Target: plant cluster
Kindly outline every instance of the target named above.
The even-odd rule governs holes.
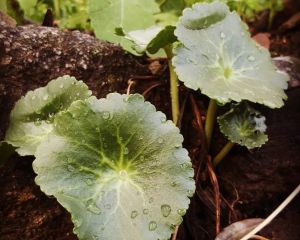
[[[14,146],[20,155],[34,155],[36,158],[33,164],[34,170],[37,174],[36,182],[46,194],[55,196],[60,203],[70,212],[75,226],[74,231],[81,239],[126,239],[135,240],[168,239],[175,228],[181,222],[195,189],[193,178],[193,171],[187,150],[182,147],[183,138],[176,126],[180,104],[178,90],[178,78],[188,88],[199,91],[210,99],[205,124],[206,144],[210,146],[215,120],[219,123],[220,131],[228,138],[228,142],[212,162],[215,167],[237,143],[250,149],[262,146],[267,140],[265,118],[251,106],[250,102],[261,104],[271,108],[278,108],[283,106],[286,95],[283,90],[287,88],[288,75],[277,70],[273,63],[269,52],[251,39],[248,29],[237,13],[221,2],[203,3],[194,3],[199,1],[166,0],[162,1],[89,0],[89,14],[95,33],[99,38],[118,43],[125,49],[137,55],[146,53],[155,54],[161,50],[165,51],[169,65],[173,123],[162,113],[156,111],[153,105],[145,101],[140,94],[124,95],[113,93],[102,99],[93,97],[85,84],[69,76],[65,76],[52,81],[45,87],[27,93],[16,105],[11,114],[10,125],[4,141]],[[217,108],[225,105],[230,109],[221,116],[217,116]]]

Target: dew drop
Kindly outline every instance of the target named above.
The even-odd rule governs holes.
[[[36,126],[40,126],[41,125],[41,121],[38,117],[35,122],[34,120],[34,125]]]
[[[45,101],[48,99],[48,95],[45,95],[43,98],[44,102]]]
[[[80,95],[79,91],[77,94],[76,92],[76,96],[79,96]]]
[[[59,87],[62,89],[64,86],[62,83]]]
[[[147,215],[149,213],[149,209],[145,209],[147,208],[143,209],[143,214]]]
[[[180,165],[182,169],[186,169],[186,168],[190,167],[190,163],[183,163]]]
[[[68,171],[72,172],[76,169],[71,165],[68,165],[67,167]]]
[[[165,204],[161,205],[161,212],[164,217],[168,217],[170,215],[171,211],[171,207],[169,205]]]
[[[157,227],[157,223],[154,221],[150,221],[149,224],[149,231],[154,231]]]
[[[89,199],[86,204],[86,206],[87,210],[93,213],[98,215],[101,214],[101,209],[97,207],[93,199]]]
[[[254,56],[250,55],[250,57],[249,55],[247,59],[249,60],[247,61],[254,62],[256,60]]]
[[[92,238],[92,240],[100,240],[100,239],[97,235],[93,235]]]
[[[104,120],[105,119],[109,119],[110,117],[110,113],[108,112],[104,112],[102,116]]]
[[[138,212],[135,210],[131,212],[131,218],[133,219],[137,217],[138,216]]]
[[[86,179],[86,183],[89,187],[90,186],[93,184],[93,180],[91,179]]]
[[[124,155],[127,155],[129,152],[129,150],[126,146],[124,149]]]
[[[192,197],[194,195],[194,191],[192,190],[188,190],[187,192],[187,196],[190,197]]]
[[[176,143],[175,146],[175,148],[180,148],[181,146],[181,144],[180,143]]]
[[[120,178],[125,179],[128,175],[127,171],[126,170],[123,170],[119,171],[119,174]]]
[[[161,119],[160,117],[161,123],[165,123],[167,121],[166,116],[162,116]]]
[[[225,33],[223,32],[220,33],[220,38],[223,39],[227,38],[226,37]]]
[[[186,211],[185,209],[179,209],[178,208],[177,213],[181,216],[185,215]]]
[[[159,138],[158,141],[159,144],[162,144],[163,143],[163,139],[161,138]]]

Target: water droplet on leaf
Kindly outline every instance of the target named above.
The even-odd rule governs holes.
[[[62,89],[64,86],[62,83],[59,87]]]
[[[86,206],[87,210],[98,215],[101,214],[101,209],[97,207],[93,199],[89,199],[86,204]]]
[[[226,37],[225,33],[223,32],[220,33],[220,38],[223,39],[227,38]]]
[[[110,113],[108,112],[104,112],[102,116],[104,120],[105,118],[106,120],[110,118]]]
[[[157,223],[154,221],[150,221],[149,226],[149,231],[154,231],[157,227]]]
[[[143,209],[143,214],[147,215],[149,213],[149,209],[145,209],[147,208]]]
[[[164,217],[168,217],[170,215],[171,211],[171,207],[169,205],[165,204],[163,205],[161,205],[161,210],[162,214]]]
[[[129,150],[126,146],[124,149],[124,155],[127,155],[129,152]]]
[[[194,195],[194,191],[192,190],[188,190],[187,192],[187,196],[190,197],[192,197]]]
[[[251,62],[254,62],[255,61],[255,57],[251,55],[250,56],[249,55],[247,59]]]
[[[131,212],[131,218],[133,219],[137,217],[138,216],[138,212],[135,210]]]
[[[161,123],[165,123],[167,121],[166,116],[162,116],[160,120],[161,120]]]
[[[177,213],[181,216],[185,215],[186,211],[185,209],[179,209],[178,208]]]
[[[68,165],[67,167],[68,171],[72,172],[76,169],[71,165]]]
[[[45,95],[43,98],[44,102],[45,101],[48,99],[48,95]]]

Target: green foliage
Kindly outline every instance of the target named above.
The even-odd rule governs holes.
[[[55,196],[58,200],[71,214],[75,227],[74,232],[82,239],[113,239],[140,240],[165,239],[169,237],[174,230],[174,226],[181,222],[189,203],[188,196],[192,195],[195,189],[191,164],[187,151],[182,148],[182,138],[179,131],[171,121],[167,121],[164,114],[156,111],[154,106],[148,102],[144,102],[143,96],[137,94],[128,96],[112,93],[105,99],[98,100],[93,97],[85,101],[74,102],[66,112],[59,113],[55,120],[54,129],[49,136],[38,148],[33,166],[37,175],[36,182],[46,194]]]
[[[194,194],[195,188],[192,165],[186,149],[182,148],[183,137],[172,121],[167,121],[166,116],[161,112],[157,112],[154,106],[138,94],[132,95],[123,95],[116,93],[111,93],[107,97],[99,100],[94,97],[89,97],[91,93],[83,82],[67,75],[50,82],[44,87],[29,92],[20,100],[16,104],[11,114],[10,124],[5,141],[0,144],[0,153],[7,158],[13,149],[8,143],[18,147],[17,151],[22,155],[35,155],[36,159],[33,163],[34,170],[37,174],[36,182],[46,194],[55,196],[60,203],[71,213],[74,224],[74,231],[80,239],[88,240],[103,239],[149,240],[169,238],[176,225],[180,224],[190,202],[189,198]]]
[[[245,146],[249,149],[260,147],[268,141],[268,137],[265,133],[267,128],[265,122],[265,117],[261,115],[262,114],[249,106],[246,102],[243,102],[239,104],[233,104],[231,109],[227,112],[218,118],[218,124],[219,122],[221,132],[232,142],[240,145]]]
[[[94,0],[89,0],[89,16],[91,20],[91,23],[96,35],[98,38],[112,42],[121,44],[122,47],[128,51],[137,54],[133,50],[131,41],[121,36],[115,34],[116,30],[121,29],[127,33],[134,30],[143,29],[148,27],[154,25],[155,21],[153,14],[158,12],[158,7],[154,1],[126,0],[100,0],[102,1]]]
[[[26,18],[39,23],[42,23],[46,12],[48,8],[53,10],[55,18],[58,22],[59,27],[64,28],[75,29],[89,29],[90,25],[88,20],[87,9],[87,0],[18,0],[22,9],[23,9]]]
[[[66,110],[70,105],[74,101],[82,99],[85,99],[91,95],[91,91],[89,91],[86,85],[81,81],[77,81],[74,77],[64,76],[52,81],[46,86],[29,92],[17,102],[10,116],[10,125],[5,137],[5,141],[17,148],[16,151],[21,155],[34,155],[36,148],[53,129],[53,120],[58,112]]]
[[[196,4],[191,8],[185,10],[176,28],[175,33],[182,45],[178,46],[174,52],[173,64],[180,80],[183,81],[186,86],[195,90],[200,89],[202,93],[213,99],[223,104],[232,100],[239,102],[243,100],[247,100],[263,104],[272,108],[281,107],[286,96],[283,90],[287,88],[288,75],[278,71],[272,62],[269,51],[258,45],[251,37],[246,26],[235,12],[230,12],[228,7],[224,3],[215,2],[210,4],[205,3],[201,4]]]

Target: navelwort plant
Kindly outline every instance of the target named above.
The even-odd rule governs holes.
[[[109,94],[106,98],[98,99],[90,96],[91,92],[83,82],[69,76],[65,76],[52,81],[46,86],[29,92],[17,102],[11,114],[10,125],[6,135],[5,141],[17,147],[17,151],[21,156],[34,155],[33,168],[37,175],[35,181],[47,195],[55,196],[60,204],[66,208],[71,214],[74,225],[74,231],[80,239],[90,240],[101,239],[117,239],[139,240],[168,239],[176,226],[180,224],[190,201],[188,197],[192,196],[195,190],[192,165],[186,149],[182,148],[183,138],[178,129],[162,112],[158,112],[152,104],[145,101],[141,94],[123,95],[116,93]]]
[[[46,87],[31,91],[17,103],[11,114],[10,125],[4,141],[16,147],[19,155],[34,155],[36,158],[33,164],[34,170],[37,174],[36,182],[46,194],[55,196],[60,203],[71,213],[74,224],[74,232],[82,239],[108,239],[145,240],[168,239],[176,226],[181,222],[195,189],[192,166],[187,152],[182,146],[183,139],[175,125],[140,95],[122,95],[115,92],[100,100],[93,97],[85,84],[69,76],[65,76],[50,82]],[[235,11],[231,12],[227,5],[220,2],[191,4],[195,1],[159,1],[160,14],[156,14],[158,7],[154,2],[128,1],[124,0],[102,1],[90,0],[89,13],[92,17],[92,24],[98,36],[110,41],[119,42],[125,49],[140,53],[146,52],[155,53],[161,48],[165,50],[169,60],[173,122],[177,122],[179,110],[178,85],[178,78],[189,88],[202,93],[210,98],[205,125],[205,130],[208,148],[211,142],[215,120],[218,119],[221,132],[230,140],[214,158],[213,165],[217,165],[236,143],[245,146],[249,149],[259,147],[267,141],[265,118],[257,111],[250,106],[249,102],[259,103],[272,108],[281,107],[286,96],[284,90],[287,86],[288,76],[276,69],[268,51],[257,44],[251,39],[248,29]],[[217,105],[222,106],[232,102],[229,112],[217,117]],[[117,15],[112,21],[103,20],[112,15]],[[180,17],[182,6],[193,6],[185,9]],[[96,21],[98,14],[102,15],[102,21]],[[131,47],[134,42],[134,51]]]
[[[241,7],[247,9],[244,4],[256,8],[258,1],[205,1],[210,3],[200,3],[196,0],[186,1],[181,0],[169,1],[156,1],[159,5],[159,11],[154,3],[150,1],[146,5],[141,1],[100,1],[90,0],[90,13],[92,24],[98,37],[121,44],[124,49],[136,54],[148,53],[153,54],[157,53],[159,49],[164,49],[169,63],[170,75],[170,87],[173,121],[177,123],[179,113],[178,78],[189,88],[200,91],[211,99],[208,109],[205,129],[208,148],[210,144],[216,118],[217,105],[224,105],[233,101],[238,103],[245,101],[262,104],[271,108],[281,107],[286,96],[283,90],[287,88],[288,75],[278,71],[273,63],[269,52],[252,40],[246,25],[235,11],[231,11],[225,2],[232,8],[241,11]],[[228,153],[235,143],[245,146],[249,149],[259,147],[267,141],[265,118],[245,102],[236,106],[223,116],[219,116],[218,121],[222,133],[230,140],[214,161],[215,166]],[[122,13],[108,26],[104,20],[110,16],[113,11]],[[280,1],[271,2],[280,6]],[[136,21],[142,17],[145,21]],[[225,126],[231,123],[231,127]]]

